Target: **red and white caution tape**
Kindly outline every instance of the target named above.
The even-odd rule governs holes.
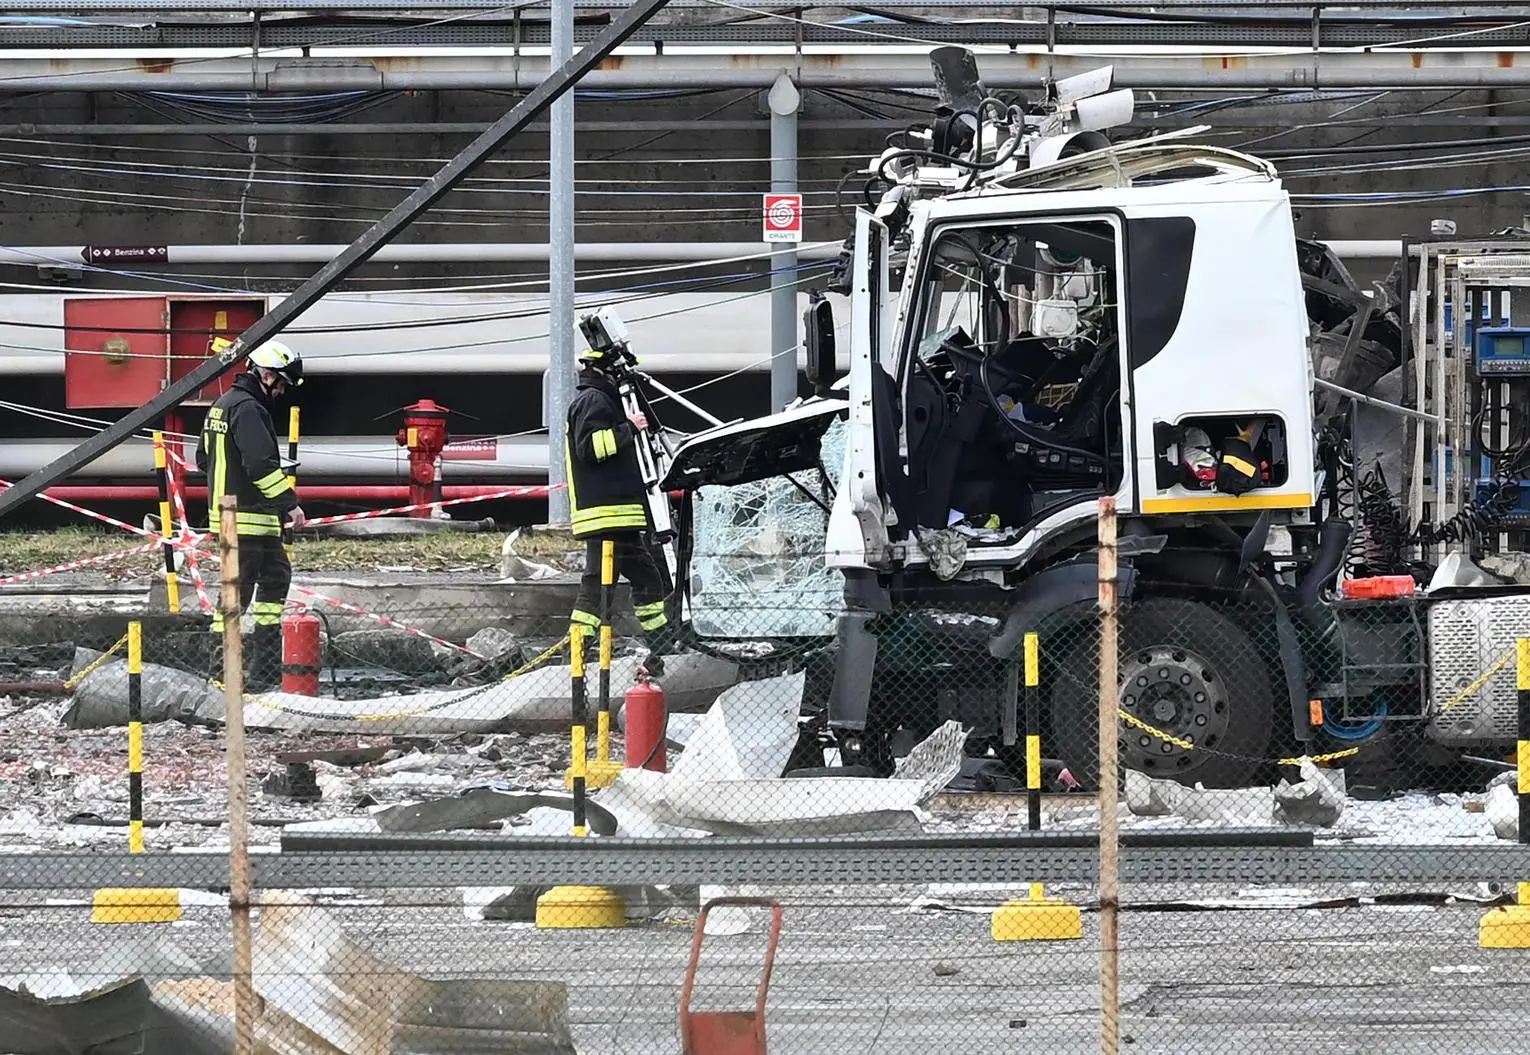
[[[425,509],[431,509],[508,498],[544,498],[553,490],[559,489],[566,485],[526,485],[513,487],[482,495],[435,502],[408,505],[378,510],[308,519],[305,524],[316,526],[374,518]]]
[[[482,660],[486,658],[465,647],[426,633],[385,616],[370,612],[357,606],[337,600],[315,591],[293,585],[291,590],[317,601],[378,622],[384,625],[426,640],[451,650]]]
[[[186,543],[166,535],[157,534],[148,530],[122,522],[104,514],[93,511],[56,497],[43,493],[38,496],[55,505],[76,512],[89,518],[124,530],[159,544],[169,543],[180,548],[186,548]],[[0,491],[8,489],[13,485],[8,481],[0,480]]]
[[[193,543],[202,539],[192,531],[181,491],[177,484],[176,474],[167,472],[168,488],[179,525],[178,537],[183,541]],[[199,552],[194,546],[184,549],[186,567],[191,577],[202,612],[212,613],[214,609],[208,595],[197,563]]]
[[[159,547],[160,543],[149,543],[138,547],[82,559],[47,568],[16,575],[0,578],[0,587],[33,580],[47,576],[71,571],[90,566],[119,560],[153,551]]]

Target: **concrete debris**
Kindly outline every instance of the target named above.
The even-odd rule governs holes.
[[[221,693],[203,677],[160,665],[144,664],[141,679],[142,720],[147,724],[173,720],[196,723],[211,707],[222,713]],[[125,660],[113,658],[88,674],[78,683],[74,699],[62,716],[63,725],[73,730],[125,726],[128,721],[128,674]],[[103,654],[79,648],[72,673],[77,675]]]
[[[373,815],[380,831],[418,833],[479,828],[524,815],[540,808],[560,812],[561,820],[557,834],[566,834],[571,830],[573,803],[572,796],[553,792],[519,792],[502,781],[467,789],[455,797],[394,806]],[[618,819],[592,798],[587,803],[587,818],[592,834],[607,836],[618,834]]]
[[[435,646],[426,639],[391,628],[352,630],[336,634],[329,643],[334,664],[341,666],[365,666],[376,667],[411,675],[434,673],[439,671],[440,665]]]
[[[1208,790],[1198,783],[1182,796],[1175,808],[1178,816],[1187,821],[1216,823],[1231,826],[1257,826],[1271,823],[1275,818],[1275,806],[1274,789],[1270,787]]]
[[[1283,778],[1274,789],[1275,810],[1277,818],[1289,823],[1332,828],[1344,812],[1346,795],[1344,770],[1338,769],[1321,770],[1310,761],[1304,760],[1299,765],[1300,780],[1292,784]]]
[[[573,1055],[574,1048],[567,1017],[567,990],[564,983],[466,978],[428,980],[401,969],[344,937],[341,919],[293,894],[264,894],[254,949],[254,989],[263,1002],[261,1031],[311,1055],[369,1055],[393,1052],[460,1052],[513,1051],[530,1055]]]
[[[543,667],[513,679],[484,686],[357,699],[314,698],[276,692],[245,701],[246,728],[374,735],[425,736],[547,729],[566,730],[571,718],[568,667]],[[666,657],[667,673],[663,683],[668,706],[675,711],[703,710],[738,679],[736,665],[696,653]],[[638,659],[625,657],[612,663],[612,684],[619,687],[633,683]],[[221,697],[198,713],[221,723],[223,708]],[[612,707],[619,728],[622,714],[622,695],[617,692]]]
[[[379,517],[317,526],[303,530],[324,537],[379,538],[390,537],[412,537],[453,532],[481,533],[494,531],[497,527],[492,517],[475,520],[458,520],[436,517]]]

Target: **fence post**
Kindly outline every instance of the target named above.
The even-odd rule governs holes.
[[[1098,526],[1098,597],[1100,626],[1099,687],[1099,806],[1100,996],[1101,1000],[1100,1055],[1119,1055],[1118,933],[1118,710],[1119,706],[1118,663],[1117,530],[1115,497],[1100,499]]]
[[[585,886],[557,886],[548,890],[536,900],[536,926],[540,929],[589,929],[622,927],[625,922],[625,903],[618,894],[605,888]],[[584,642],[585,627],[575,621],[570,627],[571,708],[571,765],[568,772],[573,794],[573,833],[576,838],[587,836],[586,798],[588,709],[585,681]]]
[[[167,539],[161,546],[165,565],[167,607],[172,614],[180,614],[179,581],[175,565],[174,548],[168,540],[172,533],[168,462],[163,433],[156,430],[153,434],[154,461],[158,482],[159,496],[160,534]]]
[[[1530,845],[1530,638],[1518,638],[1516,645],[1517,673],[1517,751],[1518,843]],[[1479,926],[1479,946],[1483,948],[1521,949],[1530,948],[1530,882],[1519,882],[1517,886],[1516,904],[1492,909],[1482,917]]]
[[[225,495],[219,508],[219,545],[222,587],[220,601],[223,617],[225,722],[230,850],[230,883],[229,904],[232,917],[235,1032],[234,1055],[252,1055],[254,1048],[255,995],[253,986],[251,920],[251,875],[248,848],[248,825],[244,728],[241,621],[242,612],[236,499]]]
[[[1051,940],[1073,940],[1082,938],[1081,910],[1065,900],[1047,897],[1042,883],[1031,883],[1027,898],[1012,899],[995,911],[991,919],[991,938],[996,941]],[[1028,830],[1039,831],[1041,826],[1041,799],[1042,777],[1040,732],[1039,669],[1039,636],[1032,631],[1024,635],[1024,733],[1028,811]]]

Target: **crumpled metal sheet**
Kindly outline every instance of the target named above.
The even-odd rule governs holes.
[[[140,1055],[145,1052],[174,1052],[178,1055],[226,1055],[232,1048],[211,1035],[186,1012],[162,1002],[143,979],[135,976],[72,996],[38,997],[25,990],[0,987],[0,1048],[15,1055]]]

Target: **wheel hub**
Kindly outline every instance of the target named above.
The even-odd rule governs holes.
[[[1174,777],[1192,770],[1208,758],[1204,749],[1215,749],[1226,735],[1231,710],[1224,680],[1202,657],[1188,650],[1169,646],[1156,646],[1121,655],[1120,671],[1120,709],[1152,729],[1121,720],[1119,747],[1122,764],[1155,776]]]

